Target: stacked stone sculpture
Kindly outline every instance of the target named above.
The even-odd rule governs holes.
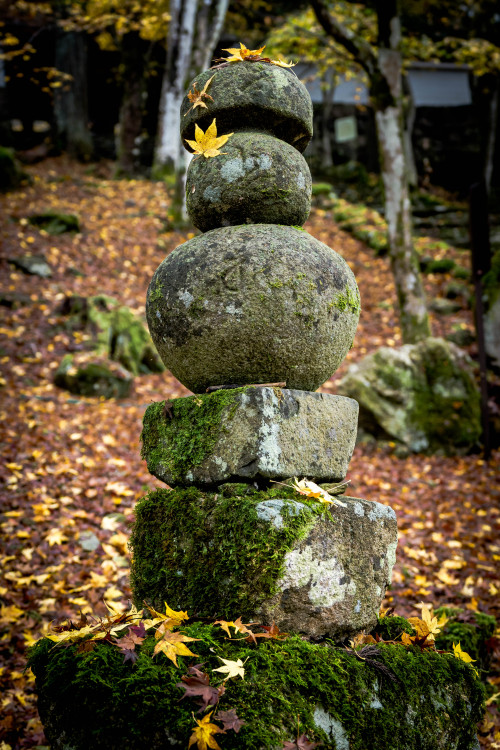
[[[265,62],[240,62],[197,77],[198,92],[212,78],[207,108],[182,105],[183,137],[191,140],[195,123],[205,130],[215,119],[219,135],[234,133],[217,156],[193,160],[187,177],[188,205],[193,221],[204,233],[175,249],[157,269],[148,291],[147,313],[151,334],[165,364],[196,395],[149,405],[144,418],[143,453],[151,472],[171,487],[152,491],[137,504],[130,543],[133,553],[131,584],[136,608],[159,616],[129,627],[131,612],[96,625],[102,640],[92,640],[88,628],[62,634],[67,643],[43,639],[32,652],[40,715],[52,750],[161,750],[184,747],[266,750],[320,745],[328,750],[446,750],[452,747],[474,750],[483,694],[471,668],[450,654],[407,649],[391,640],[410,624],[400,617],[376,619],[395,559],[397,532],[394,512],[384,504],[335,495],[330,483],[344,480],[355,441],[358,405],[350,398],[313,392],[339,365],[352,342],[359,315],[359,295],[353,273],[338,254],[296,226],[306,220],[312,183],[302,152],[311,134],[312,111],[306,91],[293,73]],[[389,641],[361,653],[331,646],[375,625],[374,634]],[[338,502],[328,505],[299,493],[289,480],[301,489],[305,480],[324,483]]]
[[[234,617],[243,613],[226,611],[234,587],[245,587],[245,615],[318,638],[350,635],[374,624],[395,560],[397,533],[394,511],[379,504],[346,497],[325,516],[314,516],[297,493],[290,499],[290,486],[276,498],[281,482],[294,476],[325,483],[344,480],[356,438],[358,404],[350,398],[313,392],[339,367],[352,344],[361,308],[355,276],[341,256],[300,228],[310,211],[311,175],[302,153],[312,135],[312,105],[306,89],[293,72],[264,62],[245,62],[204,72],[189,87],[198,92],[210,82],[205,107],[192,107],[187,95],[181,107],[183,142],[194,137],[196,124],[204,131],[215,119],[218,136],[233,133],[216,157],[192,159],[187,176],[187,208],[192,221],[203,233],[175,249],[156,270],[147,293],[147,318],[152,338],[166,367],[197,396],[149,406],[144,419],[143,454],[152,473],[173,488],[198,487],[213,515],[231,486],[236,496],[251,495],[256,532],[289,526],[298,514],[302,520],[301,528],[268,589],[249,594],[244,579],[250,568],[237,565],[226,583],[218,581],[201,614]],[[200,609],[200,598],[192,584],[193,564],[177,557],[170,570],[158,550],[165,548],[165,517],[170,511],[158,499],[154,524],[139,512],[133,537],[134,559],[132,582],[136,599]],[[169,531],[183,546],[190,545],[183,530],[169,526]],[[236,555],[249,563],[250,554],[235,537]],[[217,555],[209,532],[203,544]],[[222,515],[219,522],[230,528],[231,519]],[[211,568],[210,551],[203,564]]]

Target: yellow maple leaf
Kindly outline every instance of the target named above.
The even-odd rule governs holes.
[[[189,740],[188,749],[194,744],[197,744],[199,750],[206,750],[211,747],[214,750],[221,750],[213,735],[217,733],[223,733],[224,730],[215,724],[211,723],[210,720],[212,713],[212,711],[200,720],[195,720],[198,726],[193,729],[193,732]]]
[[[46,534],[45,539],[50,546],[63,544],[64,542],[68,541],[68,537],[64,535],[60,528],[53,528]]]
[[[170,629],[170,630],[181,625],[184,620],[189,619],[189,616],[187,612],[179,611],[175,611],[170,608],[166,602],[164,602],[165,608],[165,613],[158,612],[150,606],[146,605],[149,611],[154,615],[153,619],[144,621],[146,629],[154,626],[161,622],[164,628]]]
[[[296,65],[294,64],[296,63],[290,62],[288,63],[284,61],[278,60],[270,60],[271,64],[281,67],[286,68],[290,68]]]
[[[470,655],[461,649],[460,640],[457,644],[453,643],[453,653],[455,657],[464,662],[470,664],[476,675],[479,676],[478,671],[472,666],[472,662],[474,662],[477,660],[472,659]]]
[[[301,494],[311,498],[316,499],[323,504],[332,505],[338,505],[342,507],[346,507],[346,505],[336,498],[331,496],[327,491],[323,489],[313,482],[306,479],[305,478],[299,481],[295,476],[292,487]]]
[[[247,47],[240,42],[240,49],[236,48],[229,48],[222,50],[230,53],[230,57],[225,58],[225,62],[235,62],[244,61],[249,58],[259,57],[262,52],[265,48],[265,45],[259,49],[253,50],[248,49]]]
[[[234,678],[240,676],[243,680],[244,676],[244,665],[246,661],[242,663],[241,659],[234,661],[221,658],[223,657],[218,657],[224,664],[220,667],[214,669],[213,671],[217,671],[228,674],[227,675],[226,679],[230,678]]]
[[[192,106],[190,108],[185,114],[185,116],[193,109],[199,107],[208,108],[207,104],[203,100],[204,96],[205,97],[213,101],[213,98],[206,92],[209,86],[214,77],[213,75],[210,79],[208,79],[202,91],[198,91],[196,82],[193,83],[193,90],[188,92],[187,97],[192,102]]]
[[[231,634],[229,628],[232,627],[234,628],[236,633],[247,634],[255,644],[256,643],[255,634],[242,622],[241,617],[238,617],[236,621],[229,621],[219,620],[214,622],[214,626],[215,625],[219,624],[222,629],[227,633],[231,640]]]
[[[219,150],[234,133],[227,134],[217,137],[217,133],[216,120],[214,119],[212,123],[205,132],[195,123],[195,141],[186,139],[186,141],[197,155],[202,155],[206,158],[214,157],[223,153]]]
[[[178,667],[177,659],[177,655],[188,656],[196,656],[185,644],[185,642],[196,641],[200,639],[190,637],[180,632],[165,631],[157,642],[153,654],[153,658],[157,653],[162,653]]]

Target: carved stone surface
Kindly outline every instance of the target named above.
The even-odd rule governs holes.
[[[216,158],[197,157],[191,161],[187,174],[186,191],[188,213],[194,225],[203,231],[230,225],[264,223],[302,226],[309,214],[311,197],[311,178],[309,168],[303,156],[292,146],[267,134],[252,132],[241,132],[233,135],[223,147],[223,153]]]
[[[171,402],[171,419],[166,417],[163,405],[153,404],[148,407],[144,419],[142,455],[147,461],[149,471],[167,484],[207,486],[240,479],[270,478],[281,479],[293,476],[306,476],[317,481],[338,481],[345,478],[354,447],[357,428],[358,403],[351,399],[334,395],[275,388],[248,388],[232,392],[220,391],[202,397],[203,402],[198,408],[199,397],[183,398]],[[191,435],[191,462],[184,448],[185,434]],[[207,420],[209,412],[213,417]]]
[[[314,391],[333,374],[344,358],[352,344],[360,312],[359,294],[353,273],[340,255],[307,233],[291,227],[264,224],[216,229],[194,238],[175,249],[158,267],[149,286],[146,310],[151,336],[165,365],[190,390],[199,393],[214,385],[286,382],[288,388]]]
[[[213,70],[207,70],[196,77],[187,88],[192,92],[194,83],[200,92],[208,80],[213,77],[207,92],[213,100],[206,99],[207,108],[198,107],[194,109],[186,94],[181,106],[181,139],[194,139],[195,121],[204,131],[216,117],[218,135],[244,130],[258,130],[272,133],[276,137],[292,145],[303,153],[312,135],[313,121],[311,100],[306,88],[293,72],[267,63],[244,62]]]

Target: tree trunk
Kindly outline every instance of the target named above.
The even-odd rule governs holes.
[[[498,127],[498,105],[500,82],[498,79],[493,83],[493,92],[490,101],[490,114],[488,134],[485,161],[484,177],[486,185],[487,191],[490,192],[496,146]]]
[[[174,173],[179,170],[182,160],[182,146],[179,133],[180,127],[180,108],[185,92],[185,87],[190,76],[194,25],[197,8],[197,0],[172,0],[170,10],[171,17],[167,39],[167,57],[161,95],[157,143],[154,161],[154,171],[156,175],[163,173]]]
[[[377,4],[378,28],[378,74],[372,82],[371,90],[380,152],[381,168],[385,197],[385,216],[388,227],[388,241],[391,264],[398,298],[403,343],[415,343],[431,335],[423,287],[421,282],[418,256],[413,245],[411,207],[408,185],[403,128],[402,88],[400,42],[400,25],[396,0],[380,0]]]
[[[87,61],[87,51],[85,35],[79,32],[58,32],[56,41],[55,64],[57,69],[72,76],[71,82],[57,90],[54,99],[54,110],[58,134],[62,140],[63,144],[70,154],[84,161],[91,159],[93,149],[91,136],[88,125]]]
[[[325,0],[310,0],[319,22],[327,34],[344,46],[364,69],[369,77],[371,101],[375,111],[376,127],[380,153],[381,170],[385,194],[385,211],[388,228],[388,246],[398,299],[402,337],[404,343],[414,343],[430,335],[430,327],[420,275],[418,257],[413,246],[411,220],[411,211],[404,151],[400,41],[400,26],[398,10],[398,0],[376,0],[375,4],[378,21],[378,46],[376,54],[368,43],[340,24],[329,12]]]
[[[132,177],[140,174],[141,169],[140,158],[140,141],[142,129],[143,95],[145,88],[145,61],[144,46],[136,34],[126,34],[122,41],[123,93],[120,108],[117,142],[117,155],[116,176]]]
[[[191,79],[208,67],[220,35],[229,2],[229,0],[172,0],[170,10],[171,17],[167,41],[167,58],[160,103],[159,124],[153,171],[153,175],[157,177],[172,173],[175,177],[174,193],[171,212],[174,223],[186,219],[185,196],[185,177],[190,157],[184,149],[179,136],[180,124],[180,108],[187,86]]]

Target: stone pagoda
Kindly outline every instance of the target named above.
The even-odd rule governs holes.
[[[136,600],[187,608],[205,616],[243,616],[316,638],[348,636],[374,625],[394,565],[397,536],[395,513],[387,506],[344,496],[326,512],[316,513],[285,480],[299,476],[327,486],[345,480],[357,433],[358,403],[349,398],[314,391],[336,371],[352,344],[360,312],[359,290],[352,272],[342,256],[301,229],[311,209],[311,174],[302,153],[312,136],[312,104],[307,90],[292,71],[264,62],[243,62],[204,72],[190,86],[189,92],[206,91],[205,106],[193,107],[187,95],[181,109],[183,143],[211,127],[215,135],[231,134],[216,157],[195,156],[188,169],[186,191],[189,216],[202,233],[175,249],[156,270],[147,294],[147,319],[152,338],[166,367],[196,395],[148,406],[144,419],[143,452],[150,472],[175,489],[195,488],[198,492],[183,495],[184,512],[171,513],[178,494],[150,498],[148,508],[140,507],[133,536],[134,560],[132,583]],[[275,534],[280,565],[271,565],[261,545]],[[221,570],[221,535],[231,539],[224,575]],[[196,529],[182,521],[191,502],[197,507]],[[192,559],[193,536],[199,540],[198,561]],[[244,497],[235,527],[233,515]],[[167,556],[158,552],[174,545]]]
[[[193,159],[187,177],[188,212],[203,233],[175,249],[157,268],[148,291],[147,313],[151,335],[166,366],[196,395],[150,404],[144,417],[143,452],[150,472],[169,486],[151,492],[137,504],[130,542],[133,553],[131,580],[135,606],[128,612],[81,627],[71,623],[35,645],[29,662],[36,676],[39,712],[52,750],[159,750],[195,746],[200,750],[286,750],[321,746],[328,750],[477,750],[475,724],[481,715],[482,691],[471,667],[449,654],[406,647],[393,639],[413,631],[409,622],[397,616],[376,620],[395,559],[397,536],[395,513],[387,506],[340,494],[355,443],[358,404],[350,398],[314,392],[337,368],[351,347],[361,307],[354,275],[340,255],[301,229],[310,208],[311,177],[302,153],[312,133],[312,106],[305,88],[290,70],[262,61],[227,64],[198,76],[182,106],[182,138],[206,145],[207,131],[215,136],[210,156]],[[362,651],[345,648],[346,639],[375,626],[374,635]],[[192,107],[197,93],[205,91],[207,106]]]

